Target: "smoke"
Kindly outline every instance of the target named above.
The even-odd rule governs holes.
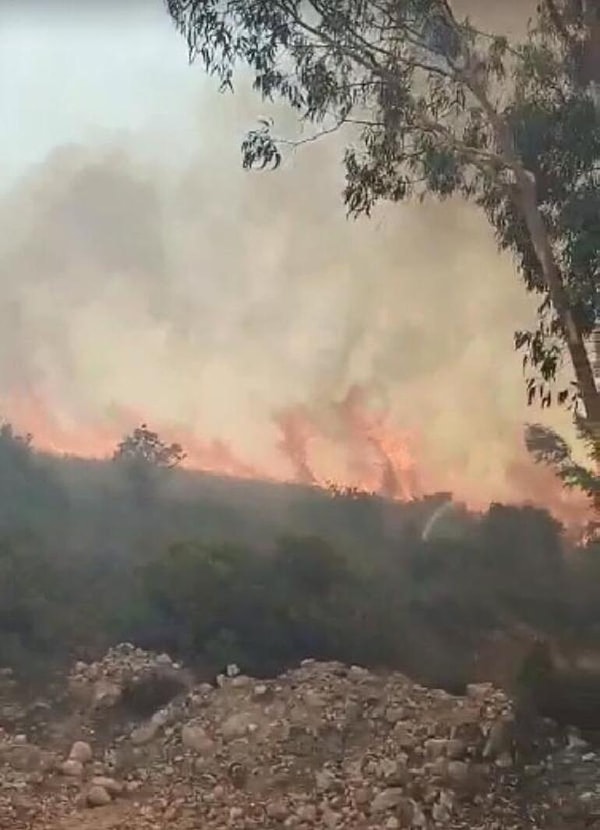
[[[187,444],[191,457],[224,466],[285,476],[302,469],[305,481],[313,475],[303,440],[282,429],[301,410],[322,438],[316,463],[342,477],[347,465],[325,441],[345,442],[348,431],[339,410],[352,388],[361,388],[366,408],[409,438],[423,487],[491,498],[527,497],[521,476],[514,476],[515,465],[526,464],[521,436],[523,422],[533,416],[526,406],[520,359],[512,349],[513,330],[531,323],[533,310],[509,258],[499,254],[485,220],[461,201],[381,207],[372,220],[347,221],[342,204],[341,136],[309,144],[290,155],[277,173],[247,174],[240,168],[239,141],[265,107],[248,93],[223,97],[207,84],[197,102],[197,135],[190,158],[179,160],[170,145],[160,148],[151,134],[58,148],[13,185],[0,204],[0,279],[0,375],[2,412],[22,430],[32,429],[39,444],[63,451],[105,453],[122,433],[142,420]],[[554,413],[552,422],[564,431],[568,417]],[[289,114],[282,113],[277,123],[289,127]]]

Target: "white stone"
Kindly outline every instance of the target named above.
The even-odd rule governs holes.
[[[89,790],[86,797],[87,804],[91,807],[100,807],[109,805],[112,800],[110,795],[104,787],[93,785]]]
[[[93,754],[91,747],[88,742],[78,741],[72,745],[69,755],[69,760],[79,761],[82,764],[87,764],[92,760]]]

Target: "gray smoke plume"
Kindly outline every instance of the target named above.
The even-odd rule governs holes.
[[[190,108],[198,134],[185,136],[185,155],[141,130],[129,137],[111,136],[83,145],[59,147],[15,182],[2,198],[0,252],[0,380],[3,412],[55,448],[96,451],[142,420],[192,443],[219,438],[250,466],[283,475],[290,468],[277,447],[276,413],[301,404],[308,408],[326,432],[336,433],[331,409],[357,384],[398,428],[414,434],[415,451],[428,486],[458,488],[509,499],[517,487],[510,471],[515,458],[522,462],[521,425],[528,418],[520,360],[512,348],[513,330],[531,322],[533,305],[522,288],[510,258],[500,256],[484,219],[461,201],[381,207],[372,220],[347,221],[341,201],[343,138],[334,136],[292,152],[277,173],[249,174],[241,171],[239,146],[242,135],[267,108],[242,87],[238,96],[223,96],[193,67],[199,81]],[[523,26],[504,6],[485,24]],[[130,11],[124,23],[110,3],[103,12],[116,28],[137,25]],[[551,420],[564,431],[568,416],[554,413]],[[279,125],[291,126],[289,114],[275,111]]]

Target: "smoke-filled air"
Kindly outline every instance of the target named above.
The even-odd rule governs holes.
[[[371,220],[347,220],[342,201],[344,136],[332,135],[289,151],[278,172],[248,173],[240,165],[240,140],[261,115],[274,115],[280,128],[298,135],[290,113],[269,108],[241,85],[235,95],[220,95],[215,82],[187,63],[185,46],[158,0],[124,14],[111,4],[88,15],[33,5],[8,15],[0,30],[0,98],[2,138],[0,387],[2,416],[33,435],[36,446],[56,453],[108,456],[121,436],[142,421],[185,448],[189,466],[238,476],[354,486],[403,499],[446,490],[476,506],[493,500],[546,503],[565,519],[578,514],[578,501],[529,458],[523,444],[523,423],[542,417],[526,405],[521,358],[513,348],[513,330],[531,322],[534,305],[523,289],[510,257],[500,255],[486,220],[460,200],[379,208]],[[505,11],[493,24],[519,28],[523,21]],[[550,421],[568,433],[569,415],[552,410]]]
[[[460,0],[0,0],[0,829],[21,830],[318,830],[600,830],[600,195],[600,0],[539,0]],[[218,87],[235,67],[233,91]]]

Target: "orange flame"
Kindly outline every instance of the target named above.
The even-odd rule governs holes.
[[[379,481],[373,489],[386,497],[393,499],[399,498],[405,501],[416,498],[419,492],[415,461],[410,450],[410,435],[396,431],[388,422],[385,414],[375,415],[367,413],[367,404],[365,392],[359,386],[352,386],[337,408],[343,422],[347,427],[353,443],[359,447],[361,443],[370,447],[374,452]]]
[[[9,420],[18,432],[31,434],[38,449],[59,455],[77,455],[90,458],[103,458],[111,455],[122,435],[116,426],[99,424],[91,426],[61,422],[50,410],[39,395],[33,392],[26,394],[13,394],[3,407],[2,415]],[[119,412],[119,420],[124,416],[125,412]]]
[[[190,468],[231,477],[247,479],[259,479],[267,477],[258,468],[238,458],[231,447],[224,441],[217,439],[207,442],[199,441],[195,436],[182,434],[180,430],[177,441],[182,444],[186,453],[185,465]]]
[[[237,478],[287,481],[327,488],[332,485],[341,490],[347,489],[375,493],[390,499],[408,501],[423,496],[426,487],[429,492],[454,490],[454,495],[473,510],[486,509],[490,501],[479,493],[477,482],[461,481],[460,469],[437,474],[417,463],[418,436],[396,429],[388,412],[374,413],[363,389],[354,385],[341,401],[332,403],[325,415],[313,413],[306,405],[290,406],[272,416],[277,432],[275,445],[290,466],[288,477],[258,467],[240,458],[228,443],[219,439],[205,441],[189,430],[160,425],[152,426],[182,444],[187,454],[185,467]],[[109,458],[123,435],[143,420],[134,413],[116,408],[105,416],[104,423],[89,426],[60,419],[38,393],[12,395],[1,410],[17,431],[31,433],[38,449],[56,454],[68,454],[91,458]],[[532,504],[546,508],[568,527],[582,528],[591,520],[590,505],[583,495],[566,491],[550,469],[536,464],[521,450],[505,472],[516,504]],[[343,459],[341,465],[330,458],[332,445]]]
[[[274,422],[282,434],[276,446],[290,462],[294,473],[295,480],[304,484],[317,484],[318,480],[309,463],[310,441],[315,438],[318,433],[305,408],[301,407],[290,407],[274,415]]]

